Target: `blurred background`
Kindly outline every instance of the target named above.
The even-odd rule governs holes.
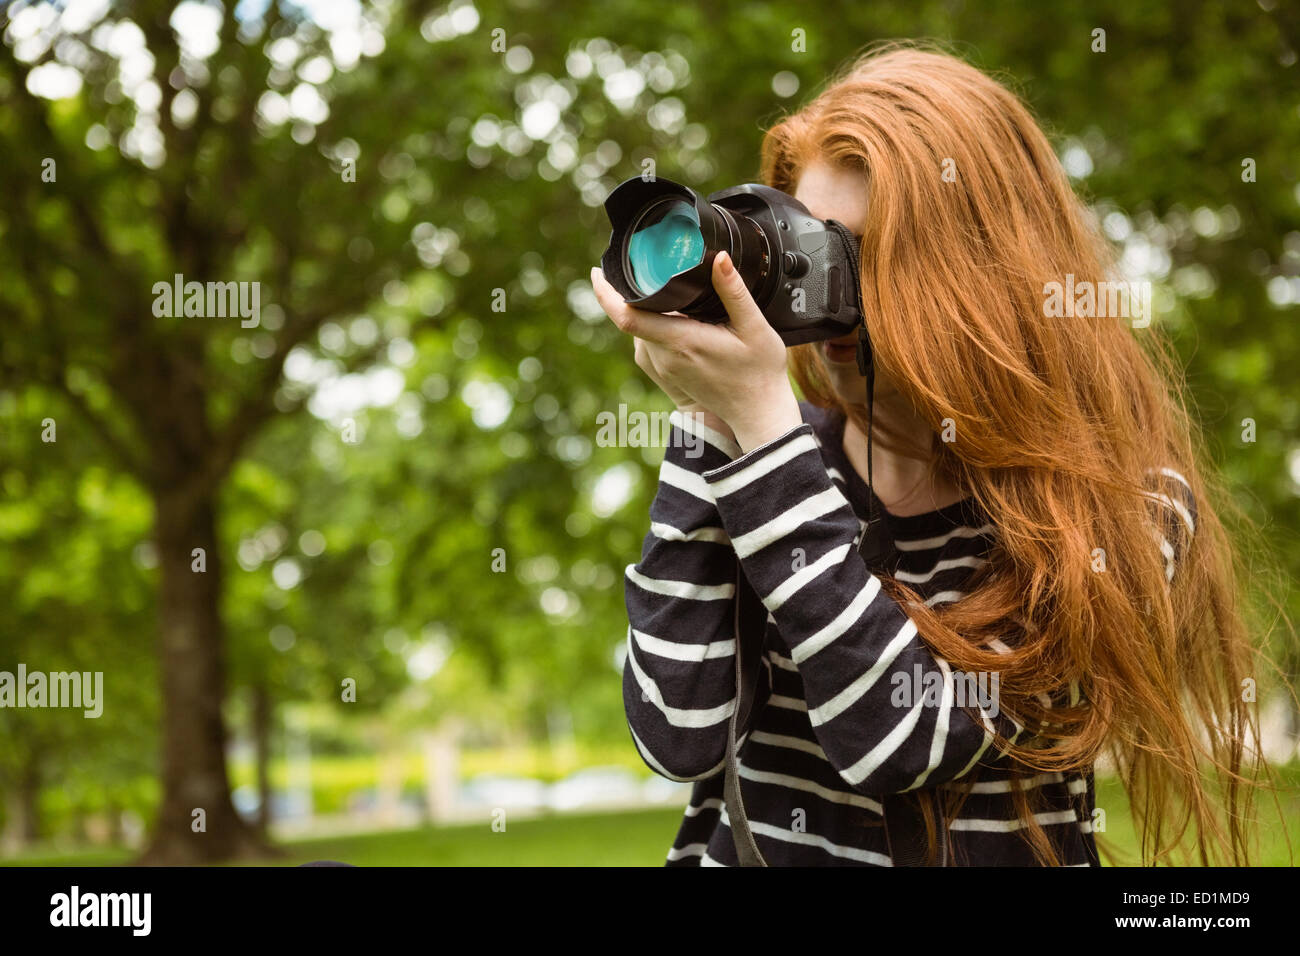
[[[0,87],[0,670],[102,672],[102,717],[70,709],[0,708],[0,859],[11,862],[172,863],[333,858],[361,864],[662,864],[689,789],[650,774],[632,745],[622,709],[623,568],[638,558],[662,447],[606,447],[597,416],[669,411],[669,403],[633,365],[630,345],[597,308],[587,276],[609,237],[601,202],[616,183],[647,171],[710,191],[756,178],[762,129],[815,94],[829,73],[871,41],[931,37],[1010,83],[1034,108],[1134,278],[1154,282],[1156,320],[1175,335],[1203,429],[1243,508],[1275,549],[1259,566],[1294,620],[1300,553],[1300,82],[1300,6],[1278,2],[892,2],[360,2],[355,0],[5,3]],[[1259,706],[1269,755],[1281,766],[1283,812],[1299,822],[1296,716],[1281,688],[1298,660],[1282,627],[1268,651],[1283,678],[1261,674]],[[182,282],[257,283],[257,320],[166,307],[154,287]],[[1102,776],[1105,842],[1132,858],[1133,829],[1118,781]],[[1264,834],[1264,862],[1287,860],[1281,827]]]

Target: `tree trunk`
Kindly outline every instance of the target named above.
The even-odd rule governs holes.
[[[226,731],[221,708],[225,697],[222,620],[220,616],[221,562],[216,530],[214,494],[194,496],[161,492],[155,494],[155,534],[161,574],[159,602],[159,651],[162,688],[162,801],[151,840],[140,861],[152,865],[192,864],[263,855],[267,849],[233,808],[225,761]],[[205,570],[197,570],[195,549],[202,549]]]
[[[255,824],[258,836],[265,839],[270,823],[271,785],[269,775],[270,749],[270,735],[272,712],[271,698],[264,683],[258,682],[252,690],[251,731],[254,746],[256,767],[256,782],[258,794],[258,808]]]
[[[125,834],[122,820],[124,812],[123,807],[113,798],[109,802],[107,810],[108,826],[108,841],[110,846],[119,847],[125,844]]]
[[[7,792],[6,807],[6,825],[3,843],[6,852],[15,852],[36,841],[40,837],[39,801],[41,782],[39,760],[36,754],[29,754],[24,761],[22,767]]]

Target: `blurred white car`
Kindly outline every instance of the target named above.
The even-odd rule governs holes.
[[[486,807],[493,808],[497,807],[523,809],[538,809],[547,806],[547,785],[541,781],[525,778],[500,775],[483,774],[470,779],[462,785],[458,801],[464,806]]]
[[[643,800],[642,785],[638,777],[626,768],[612,766],[582,769],[549,787],[549,806],[559,811],[598,805],[611,805],[640,804]]]
[[[685,805],[689,800],[692,789],[692,783],[674,781],[658,775],[654,775],[642,781],[640,788],[643,800],[650,803],[659,804],[668,803]]]

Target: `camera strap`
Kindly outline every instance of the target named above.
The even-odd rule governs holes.
[[[869,570],[875,573],[893,573],[897,565],[898,554],[884,514],[877,513],[872,470],[872,444],[874,400],[874,365],[872,348],[864,320],[860,327],[857,357],[860,371],[866,378],[867,422],[867,484],[871,492],[868,503],[868,523],[859,546],[859,552]],[[881,797],[882,813],[888,850],[894,866],[908,867],[925,866],[928,853],[923,805],[930,802],[930,794],[923,791],[886,794]],[[946,835],[942,821],[937,821],[940,839],[940,866],[946,866],[948,857]]]
[[[875,570],[893,562],[894,552],[892,537],[885,526],[884,514],[877,514],[874,488],[872,462],[874,391],[875,370],[871,342],[864,322],[859,327],[859,339],[857,349],[857,360],[860,371],[866,379],[867,431],[867,484],[869,489],[867,526],[859,546],[859,552],[869,569]]]
[[[734,611],[736,702],[728,726],[724,788],[724,802],[740,866],[768,866],[755,842],[744,806],[738,776],[737,739],[742,727],[747,732],[761,669],[766,620],[765,609],[750,585],[737,559],[737,580]]]
[[[766,625],[765,608],[750,585],[737,560],[734,619],[736,700],[729,722],[725,758],[724,801],[738,861],[741,866],[768,866],[753,836],[743,802],[738,771],[738,735],[748,730],[761,669]],[[898,555],[884,515],[876,509],[872,465],[872,433],[875,371],[871,343],[861,308],[859,283],[850,281],[847,286],[854,291],[850,302],[860,317],[857,359],[859,370],[866,380],[867,428],[867,485],[872,490],[868,502],[868,520],[857,550],[870,571],[893,573]],[[915,794],[890,794],[881,799],[887,845],[895,866],[924,866],[927,847],[920,803],[930,795],[919,792]],[[849,261],[858,262],[859,245],[855,236],[841,223],[827,220],[851,254]],[[941,844],[941,865],[947,864],[947,847]]]
[[[874,574],[886,570],[891,574],[896,570],[898,554],[883,514],[877,514],[872,468],[872,432],[874,396],[874,364],[871,344],[865,322],[859,327],[858,362],[860,371],[866,378],[867,418],[867,483],[870,490],[868,521],[859,549],[866,565]],[[931,802],[931,795],[923,790],[912,793],[884,794],[881,799],[882,813],[888,849],[894,866],[910,867],[927,865],[928,845],[925,835],[924,804]],[[940,866],[946,866],[948,858],[946,834],[942,821],[937,820],[940,840]]]

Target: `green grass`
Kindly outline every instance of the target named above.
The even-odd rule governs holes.
[[[282,844],[285,855],[271,864],[295,865],[314,860],[331,860],[365,866],[661,866],[681,820],[680,808],[628,812],[551,816],[507,822],[505,831],[494,832],[488,822],[312,840]],[[5,862],[16,865],[59,866],[113,866],[129,862],[127,853],[106,851],[46,857],[31,856]]]
[[[1300,862],[1300,763],[1293,763],[1275,769],[1277,792],[1261,791],[1254,795],[1256,817],[1264,822],[1254,831],[1259,841],[1254,850],[1254,866],[1293,866]],[[1121,782],[1116,775],[1096,777],[1096,806],[1106,811],[1105,832],[1096,834],[1104,865],[1135,866],[1140,864],[1140,849],[1135,826]],[[1108,858],[1105,847],[1111,847],[1116,854],[1113,860]]]
[[[304,842],[290,845],[290,862],[295,864],[318,859],[330,859],[362,865],[443,866],[662,866],[682,816],[679,808],[620,813],[550,816],[508,823],[504,832],[494,832],[487,823]]]

